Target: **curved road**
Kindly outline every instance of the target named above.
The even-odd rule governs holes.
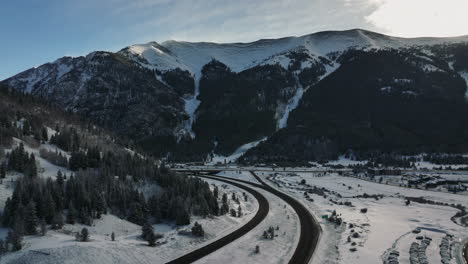
[[[229,178],[230,180],[247,184],[260,188],[270,192],[284,200],[287,203],[294,209],[299,218],[301,227],[299,242],[291,259],[288,263],[291,264],[308,264],[310,261],[317,246],[321,231],[320,225],[305,206],[294,198],[274,188],[267,184],[257,175],[252,170],[250,172],[260,184],[242,180]],[[226,179],[225,177],[215,176],[210,176],[210,178],[217,179]]]
[[[262,184],[264,189],[276,195],[282,199],[292,207],[296,212],[299,217],[301,228],[299,242],[295,251],[289,263],[292,264],[308,264],[317,246],[319,239],[321,231],[320,225],[312,215],[308,209],[301,203],[295,199],[288,195],[274,188],[267,184],[257,175],[252,171],[249,172]]]
[[[257,212],[253,218],[248,222],[238,229],[227,235],[209,244],[180,257],[171,261],[167,262],[167,264],[184,264],[191,263],[204,257],[239,238],[250,231],[263,221],[268,214],[269,210],[269,204],[266,198],[261,194],[257,191],[242,184],[236,183],[232,181],[221,178],[209,176],[198,176],[201,177],[213,179],[219,181],[225,182],[245,190],[250,193],[258,200],[259,204],[259,208]]]
[[[199,175],[197,176],[225,182],[246,190],[254,195],[259,201],[259,212],[253,217],[256,218],[262,210],[263,217],[254,223],[250,224],[254,219],[232,233],[208,245],[172,261],[166,264],[183,264],[190,263],[203,257],[226,245],[250,231],[264,219],[268,213],[269,207],[265,197],[256,191],[244,185],[245,184],[261,188],[281,198],[293,208],[298,216],[300,221],[301,230],[298,244],[292,257],[288,263],[291,264],[308,264],[310,261],[317,246],[321,231],[320,225],[305,206],[294,198],[274,188],[267,184],[251,170],[250,172],[260,184],[238,179],[228,178],[217,176]],[[266,212],[262,209],[265,205],[267,208]],[[209,171],[210,174],[217,174],[213,171]],[[237,184],[234,182],[239,182],[243,184]],[[195,172],[204,172],[199,170]],[[263,202],[267,204],[262,206]]]

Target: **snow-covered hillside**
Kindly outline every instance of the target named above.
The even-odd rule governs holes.
[[[66,224],[61,231],[49,230],[46,236],[26,236],[23,250],[5,255],[0,261],[1,264],[26,263],[33,261],[38,264],[63,263],[97,263],[101,264],[126,263],[164,263],[209,243],[233,231],[250,220],[255,214],[258,209],[258,202],[249,193],[246,200],[240,199],[238,203],[229,198],[230,207],[242,206],[243,217],[233,217],[228,214],[216,217],[196,217],[193,221],[202,224],[205,231],[205,236],[200,238],[190,235],[190,226],[176,226],[172,223],[162,223],[153,225],[155,232],[163,236],[157,243],[157,247],[148,247],[146,242],[141,237],[141,227],[110,214],[101,216],[103,217],[95,221],[91,227],[79,224],[72,225]],[[221,196],[225,192],[230,198],[234,194],[239,197],[243,196],[244,190],[213,180],[207,180],[210,184],[219,186]],[[74,234],[84,227],[88,228],[90,235],[90,242],[82,243],[74,241]],[[0,238],[6,237],[6,230],[0,228]],[[114,231],[116,237],[115,241],[111,241],[111,235]]]

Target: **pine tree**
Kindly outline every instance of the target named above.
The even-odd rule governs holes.
[[[30,201],[27,206],[25,212],[25,233],[28,235],[35,235],[37,232],[38,220],[36,212],[36,206],[34,202]]]
[[[154,217],[154,218],[157,223],[160,222],[162,217],[161,212],[160,203],[159,199],[155,196],[153,196],[149,199],[148,204],[150,214]]]
[[[237,216],[236,211],[233,207],[231,210],[230,208],[230,213],[232,217],[236,217]]]
[[[2,179],[6,178],[6,163],[2,162],[0,165],[0,179]]]
[[[219,193],[218,186],[215,186],[213,192],[213,196],[217,199],[218,199]]]
[[[45,195],[42,206],[44,220],[49,224],[52,224],[53,219],[56,214],[56,209],[55,211],[56,206],[53,198],[50,192],[47,192]]]
[[[178,208],[176,216],[176,225],[186,225],[190,224],[190,216],[188,212],[187,211],[184,206],[182,206]]]
[[[68,224],[72,224],[72,225],[76,223],[77,212],[75,208],[74,207],[72,202],[70,202],[68,209],[66,220]]]
[[[22,206],[19,206],[17,210],[16,214],[14,218],[13,229],[15,233],[22,237],[25,233],[25,228],[24,217],[25,215],[24,210]]]
[[[153,227],[149,224],[150,223],[146,221],[144,225],[142,227],[142,238],[147,241],[148,241],[150,233],[154,233]]]
[[[83,228],[81,232],[81,241],[84,242],[88,242],[89,240],[89,232],[87,228]]]
[[[274,239],[275,235],[275,231],[273,227],[271,225],[268,230],[269,236],[270,239]]]
[[[35,155],[31,153],[31,154],[28,161],[27,159],[27,162],[24,168],[24,173],[30,177],[36,177],[37,175],[37,169]]]
[[[15,230],[10,230],[8,233],[7,239],[8,243],[12,246],[12,250],[14,251],[18,251],[22,249],[22,244],[23,236]]]
[[[195,222],[195,223],[191,230],[192,234],[192,235],[201,237],[204,236],[204,231],[202,225],[197,222]]]
[[[242,217],[242,215],[243,215],[241,206],[239,204],[237,214],[238,217]]]
[[[105,199],[101,196],[100,195],[96,195],[96,218],[99,219],[101,218],[102,214],[106,214],[107,212],[106,207],[106,203]]]
[[[0,256],[1,256],[6,253],[7,251],[7,246],[3,239],[0,239]],[[0,258],[1,260],[1,257]]]
[[[62,187],[64,183],[63,173],[62,173],[60,169],[57,173],[56,181],[58,185]]]
[[[223,202],[220,209],[220,215],[224,215],[229,212],[229,206],[226,201],[225,203],[223,200]]]
[[[63,217],[61,213],[58,213],[53,217],[51,227],[52,225],[52,229],[57,230],[62,228],[64,224],[63,219]]]
[[[115,241],[115,234],[113,231],[111,235],[111,240],[114,241]]]
[[[47,226],[44,220],[42,220],[41,219],[40,224],[41,235],[44,236],[47,234]]]
[[[216,198],[212,197],[210,197],[209,202],[210,207],[211,211],[211,214],[217,216],[220,214],[220,210],[218,202]]]
[[[150,232],[148,235],[147,242],[148,240],[148,245],[152,247],[156,246],[156,234],[155,236],[154,232]]]
[[[220,215],[223,215],[229,212],[229,207],[227,195],[225,192],[222,196],[222,204],[220,210]]]
[[[137,202],[135,202],[131,204],[130,215],[128,218],[129,221],[136,224],[140,225],[144,223],[145,222],[145,218],[141,204]]]
[[[48,135],[47,128],[46,127],[42,127],[41,133],[41,137],[43,141],[48,141],[49,139],[48,140]]]

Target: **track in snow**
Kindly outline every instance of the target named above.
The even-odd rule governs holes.
[[[202,258],[223,247],[229,244],[235,240],[241,237],[253,229],[265,219],[269,212],[269,204],[266,198],[261,194],[257,191],[242,184],[231,181],[224,178],[217,177],[211,176],[205,176],[197,175],[200,177],[211,179],[224,182],[235,186],[245,190],[251,194],[257,199],[259,204],[259,208],[255,216],[248,222],[238,229],[227,235],[205,246],[195,250],[189,253],[171,261],[170,261],[165,264],[184,264],[191,263]]]

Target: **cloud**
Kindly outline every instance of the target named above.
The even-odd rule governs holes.
[[[275,38],[294,35],[303,35],[324,30],[338,30],[356,28],[378,29],[372,23],[364,18],[377,8],[376,3],[365,0],[259,0],[252,1],[248,0],[229,1],[225,0],[203,0],[197,1],[179,0],[168,2],[161,0],[154,1],[148,0],[138,0],[136,4],[118,6],[119,15],[130,15],[138,10],[139,21],[132,25],[133,30],[144,32],[147,40],[159,40],[172,39],[192,41],[210,41],[225,42],[252,41],[261,38]]]
[[[438,37],[453,36],[468,34],[468,19],[466,19],[466,10],[468,10],[468,1],[464,0],[371,0],[368,1],[377,5],[377,9],[365,18],[367,22],[372,24],[377,28],[383,29],[384,33],[405,37],[438,36]]]

